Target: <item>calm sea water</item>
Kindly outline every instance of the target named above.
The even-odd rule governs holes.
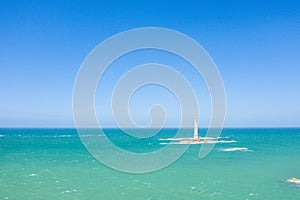
[[[110,169],[102,164],[89,154],[82,143],[75,129],[0,129],[0,199],[93,199],[218,199],[222,200],[245,199],[300,199],[300,187],[284,181],[292,177],[300,178],[300,129],[224,129],[221,135],[223,139],[236,141],[235,143],[217,144],[209,155],[203,159],[198,159],[199,145],[192,145],[186,153],[177,161],[168,167],[155,172],[144,174],[129,174]],[[172,129],[166,129],[156,136],[151,138],[132,142],[129,137],[124,136],[120,130],[113,129],[105,131],[111,140],[119,146],[134,152],[148,152],[161,147],[159,138],[173,137],[176,130]],[[248,151],[235,151],[229,148],[248,148]],[[186,130],[188,134],[192,135],[192,130]],[[203,136],[205,130],[199,130]]]

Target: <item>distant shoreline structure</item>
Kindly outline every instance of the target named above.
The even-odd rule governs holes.
[[[218,138],[217,138],[199,137],[198,130],[198,118],[196,117],[194,117],[194,133],[192,138],[174,138],[162,139],[164,140],[168,140],[175,141],[177,142],[172,142],[172,144],[195,144],[212,143],[229,143],[236,142],[232,140],[230,141],[218,141]]]

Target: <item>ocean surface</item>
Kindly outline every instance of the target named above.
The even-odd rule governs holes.
[[[287,200],[300,199],[300,186],[286,182],[286,179],[295,177],[300,179],[300,129],[295,128],[285,129],[266,128],[256,129],[224,129],[220,139],[236,141],[231,143],[218,143],[206,158],[200,159],[198,155],[201,144],[191,145],[186,153],[175,162],[166,168],[154,172],[143,174],[132,174],[117,171],[106,166],[93,157],[86,149],[82,143],[75,129],[2,129],[0,131],[0,199],[32,200],[37,199],[51,200],[56,199],[129,199],[203,199],[236,200],[269,199]],[[118,146],[129,151],[140,153],[150,152],[163,146],[161,139],[175,136],[176,129],[165,129],[155,136],[147,139],[133,140],[117,129],[106,129],[105,134]],[[186,129],[187,135],[193,135],[193,130]],[[199,129],[200,135],[205,136],[205,129]],[[86,129],[88,138],[90,131]]]

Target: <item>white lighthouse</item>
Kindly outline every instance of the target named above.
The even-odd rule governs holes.
[[[194,117],[194,139],[198,139],[198,118],[196,117]]]

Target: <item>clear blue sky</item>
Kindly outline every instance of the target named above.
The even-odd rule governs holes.
[[[99,1],[95,2],[77,1],[7,1],[0,0],[0,7],[0,114],[0,127],[7,127],[50,127],[73,126],[72,109],[72,93],[75,77],[81,63],[90,51],[100,42],[116,33],[133,28],[149,26],[155,26],[173,29],[189,35],[202,45],[209,53],[217,65],[223,78],[227,95],[227,111],[226,126],[300,126],[300,1],[294,1],[121,1]],[[136,95],[136,101],[143,102],[142,96]],[[204,114],[208,113],[207,105],[203,105]],[[147,53],[144,58],[139,61],[147,61]],[[172,60],[164,60],[171,65]],[[153,88],[148,88],[151,95]],[[138,103],[136,107],[144,105]]]

